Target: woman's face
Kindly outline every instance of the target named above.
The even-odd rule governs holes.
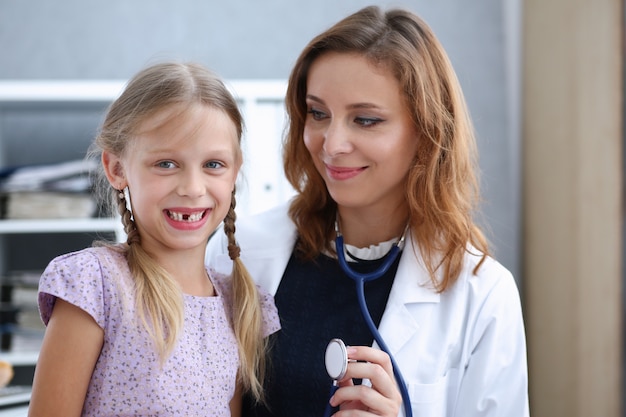
[[[417,149],[417,135],[398,82],[385,66],[375,66],[361,55],[331,52],[323,55],[316,59],[310,68],[307,81],[307,116],[304,129],[304,142],[332,197],[340,207],[354,209],[400,207],[406,205],[405,196],[406,178]]]

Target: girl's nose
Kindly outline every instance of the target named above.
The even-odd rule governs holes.
[[[193,170],[187,170],[185,174],[181,176],[180,181],[178,188],[178,195],[194,198],[196,198],[204,195],[206,188],[203,179],[203,173],[199,171]]]
[[[325,131],[323,149],[327,155],[332,156],[348,153],[353,150],[353,146],[350,135],[351,133],[348,128],[341,123],[340,122],[332,121],[328,126],[327,130]]]

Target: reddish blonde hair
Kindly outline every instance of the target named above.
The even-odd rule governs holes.
[[[419,247],[434,285],[439,291],[443,291],[456,280],[462,268],[464,255],[470,245],[482,252],[482,259],[476,267],[474,273],[489,253],[487,240],[473,219],[479,200],[479,188],[477,174],[477,152],[473,128],[459,82],[445,51],[427,24],[417,16],[407,10],[393,9],[386,12],[372,5],[350,15],[313,39],[302,51],[290,75],[286,97],[286,107],[290,122],[284,142],[283,162],[287,179],[298,192],[290,207],[290,215],[297,226],[299,235],[297,250],[305,259],[311,259],[323,250],[331,250],[330,244],[334,231],[336,204],[329,195],[323,180],[317,171],[302,139],[307,113],[305,97],[309,68],[318,57],[329,52],[360,54],[375,64],[388,68],[397,79],[419,136],[419,147],[407,176],[406,199],[409,208],[411,232]]]

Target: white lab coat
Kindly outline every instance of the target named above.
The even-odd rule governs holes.
[[[511,273],[492,258],[487,258],[476,276],[471,272],[480,258],[466,254],[463,270],[456,283],[442,294],[433,291],[426,271],[415,252],[414,241],[408,236],[379,329],[398,365],[407,384],[415,417],[444,416],[465,417],[482,416],[505,417],[525,417],[529,415],[528,400],[526,346],[519,292]],[[241,249],[241,258],[257,283],[271,294],[275,294],[295,244],[296,228],[287,215],[287,206],[281,206],[261,214],[236,221],[236,237]],[[227,253],[224,233],[220,230],[210,241],[207,250],[207,264],[222,273],[230,273],[232,265]]]

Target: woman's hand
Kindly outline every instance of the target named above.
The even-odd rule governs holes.
[[[331,406],[340,406],[340,411],[333,415],[337,417],[373,416],[397,417],[402,404],[402,398],[395,380],[392,364],[388,354],[380,350],[363,346],[347,347],[348,357],[351,361],[348,366],[346,376],[339,383],[340,387],[330,399]],[[370,379],[371,387],[364,385],[354,385],[351,378],[364,379]]]

